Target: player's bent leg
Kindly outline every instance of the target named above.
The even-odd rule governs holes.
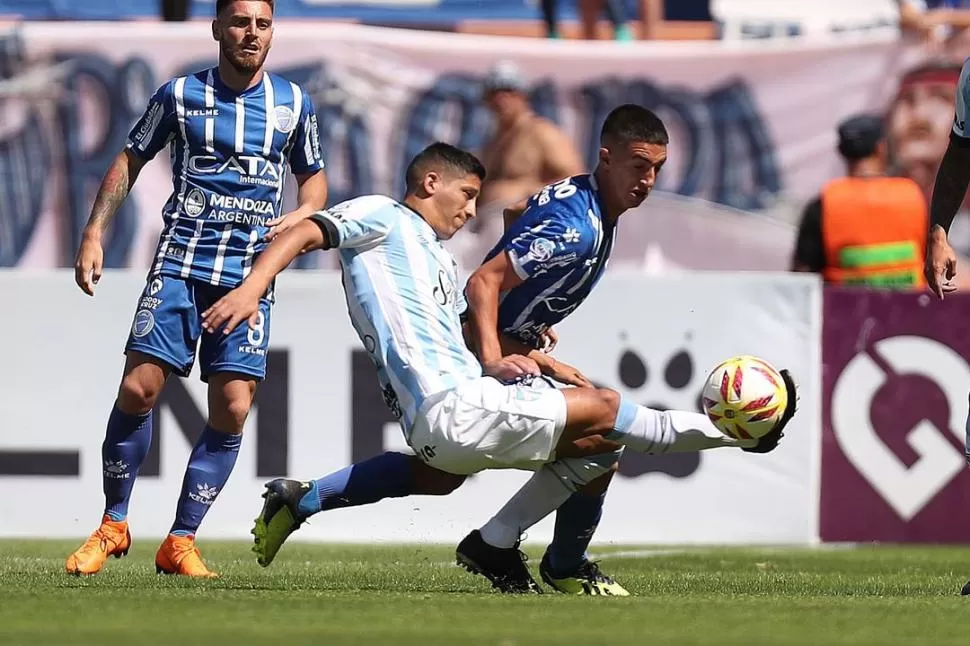
[[[557,510],[553,541],[546,551],[540,564],[540,573],[543,580],[557,591],[568,594],[586,595],[629,596],[629,592],[612,577],[602,572],[597,562],[590,561],[586,552],[601,518],[607,490],[619,463],[618,458],[610,467],[608,471],[592,480],[570,496]]]
[[[443,472],[427,465],[415,456],[394,452],[387,452],[315,480],[309,481],[277,479],[267,483],[262,510],[253,523],[254,552],[260,565],[266,567],[272,563],[287,538],[314,514],[332,509],[371,504],[385,498],[415,495],[448,495],[461,485],[466,476]]]
[[[101,524],[77,550],[68,557],[65,564],[66,571],[73,574],[93,574],[102,570],[109,556],[122,557],[129,552],[131,541],[127,520],[129,502],[138,471],[149,450],[152,437],[152,409],[170,371],[170,365],[144,354],[132,351],[128,355],[116,402],[110,414],[102,448],[103,488],[105,503]]]
[[[502,592],[529,592],[539,589],[528,570],[524,556],[518,549],[520,535],[564,503],[580,488],[609,472],[621,454],[617,451],[581,458],[563,458],[543,465],[498,512],[479,530],[472,532],[458,548],[458,563],[471,571],[485,576]]]
[[[206,514],[228,481],[236,461],[241,444],[243,427],[249,412],[256,389],[256,379],[248,375],[222,372],[209,376],[209,421],[192,450],[185,473],[174,522],[169,533],[157,552],[155,561],[157,572],[198,577],[217,576],[206,567],[195,544],[195,536]]]

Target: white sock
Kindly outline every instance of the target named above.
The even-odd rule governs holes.
[[[633,404],[623,398],[618,413],[614,431],[606,435],[606,438],[623,444],[636,451],[655,454],[664,453],[694,452],[721,447],[749,447],[757,443],[752,440],[738,441],[721,433],[705,414],[682,411],[661,411]]]
[[[493,518],[480,528],[483,540],[490,545],[501,548],[512,548],[520,539],[522,533],[559,508],[576,490],[609,470],[619,458],[620,451],[583,458],[566,458],[546,464],[533,475]]]

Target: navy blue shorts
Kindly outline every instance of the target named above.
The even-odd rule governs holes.
[[[261,300],[256,327],[250,328],[244,320],[228,336],[219,331],[211,334],[202,330],[201,314],[231,289],[197,281],[166,276],[157,276],[149,279],[139,301],[125,350],[133,350],[159,359],[172,366],[174,373],[186,378],[191,372],[198,349],[202,381],[208,381],[209,376],[221,372],[233,372],[245,374],[261,380],[265,377],[267,348],[269,343],[271,302],[265,298]]]

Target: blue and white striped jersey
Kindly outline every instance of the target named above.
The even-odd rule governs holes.
[[[286,163],[295,174],[311,173],[323,168],[316,117],[309,95],[299,85],[265,72],[261,83],[241,93],[221,83],[216,67],[169,81],[156,90],[145,112],[129,134],[127,149],[142,159],[150,160],[169,144],[174,190],[163,208],[164,223],[151,273],[198,280],[215,285],[235,287],[248,275],[256,255],[265,247],[266,221],[280,215]]]
[[[467,306],[461,290],[457,288],[458,270],[456,260],[442,245],[431,227],[411,208],[388,197],[372,195],[349,200],[313,215],[314,220],[324,228],[332,245],[339,247],[344,289],[351,321],[376,366],[385,401],[400,421],[405,434],[409,434],[416,414],[425,398],[432,394],[452,389],[463,382],[481,377],[483,372],[478,361],[465,345],[460,317]]]
[[[561,321],[584,301],[605,271],[613,246],[616,226],[606,219],[595,180],[591,175],[578,175],[545,187],[529,200],[526,210],[509,228],[498,243],[486,256],[486,261],[500,253],[507,252],[513,269],[525,282],[500,295],[499,324],[500,330],[532,347],[539,347],[542,332]]]

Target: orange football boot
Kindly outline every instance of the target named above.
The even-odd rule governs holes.
[[[67,558],[65,565],[66,571],[71,574],[80,575],[96,574],[103,568],[109,556],[120,558],[128,554],[131,543],[131,538],[127,521],[112,521],[108,515],[104,515],[100,527],[92,533],[82,546]]]
[[[208,569],[202,560],[193,535],[185,536],[178,536],[169,534],[158,549],[155,559],[157,573],[175,574],[193,577],[214,578],[219,576]]]

